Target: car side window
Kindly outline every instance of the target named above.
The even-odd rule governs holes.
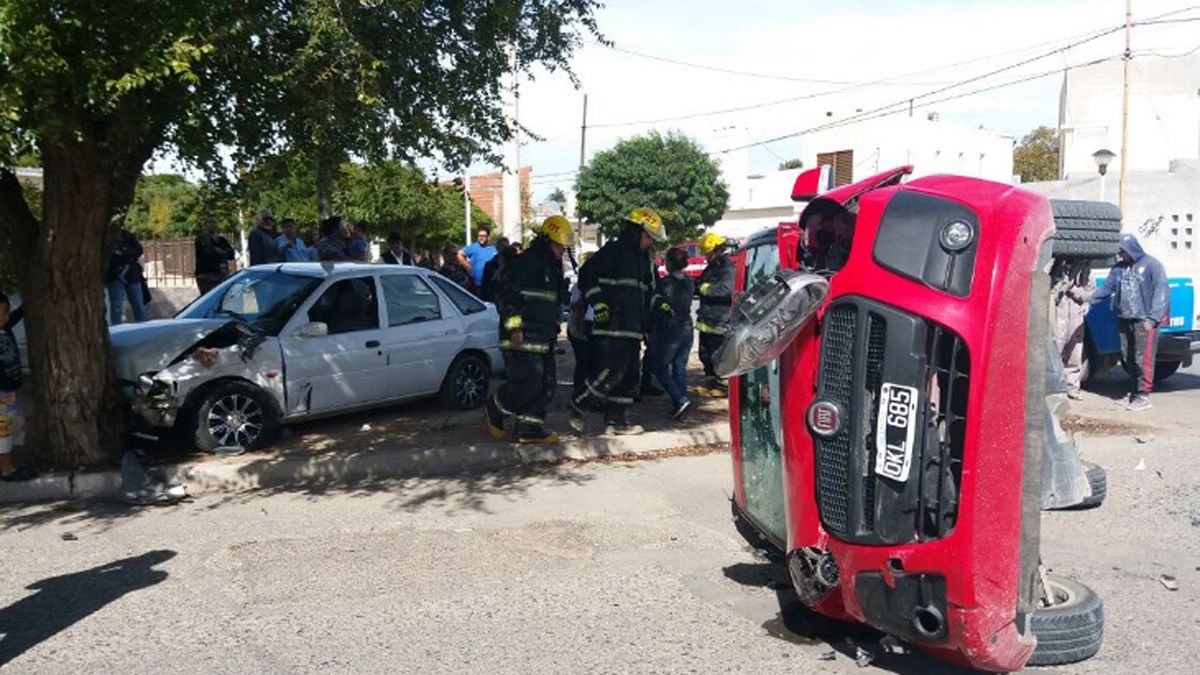
[[[388,318],[388,326],[393,327],[440,319],[441,315],[440,299],[431,287],[417,274],[389,274],[381,277]]]
[[[451,301],[463,315],[468,315],[485,311],[486,306],[459,286],[441,277],[431,277],[432,282],[444,293],[448,296]]]
[[[311,307],[308,312],[309,321],[326,323],[330,335],[377,329],[379,325],[378,310],[378,301],[374,281],[371,276],[339,281],[330,286]]]

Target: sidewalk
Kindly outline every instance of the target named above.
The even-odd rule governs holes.
[[[275,488],[317,492],[402,477],[464,474],[506,470],[540,464],[612,458],[649,457],[690,452],[724,450],[728,443],[727,400],[699,400],[695,410],[681,424],[669,420],[666,398],[645,399],[630,416],[647,428],[643,436],[605,437],[598,416],[591,418],[585,435],[577,435],[568,427],[565,405],[570,389],[561,385],[547,423],[563,437],[559,445],[537,446],[490,440],[481,424],[481,411],[445,411],[434,401],[424,401],[301,424],[286,429],[267,449],[234,457],[218,457],[194,453],[148,466],[171,482],[186,485],[190,495]],[[25,483],[0,484],[0,503],[116,497],[120,489],[120,473],[116,471],[53,473]]]

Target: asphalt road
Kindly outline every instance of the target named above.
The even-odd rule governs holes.
[[[279,490],[206,498],[173,507],[135,510],[103,504],[35,506],[0,511],[0,562],[7,578],[0,588],[0,661],[6,672],[521,672],[863,672],[852,660],[859,646],[878,652],[878,634],[816,619],[798,606],[782,575],[742,544],[728,516],[729,456],[718,454],[622,464],[567,465],[528,472],[438,480],[380,481],[349,491],[320,493]],[[1109,498],[1099,510],[1045,514],[1042,553],[1053,569],[1085,581],[1103,594],[1108,621],[1105,647],[1095,659],[1054,673],[1192,673],[1200,636],[1200,480],[1195,441],[1200,379],[1195,372],[1155,398],[1154,415],[1127,416],[1098,394],[1079,406],[1120,423],[1084,432],[1083,453],[1109,469]],[[952,672],[918,653],[879,656],[870,666],[893,672]],[[1169,591],[1159,582],[1163,573],[1176,577],[1179,591]]]

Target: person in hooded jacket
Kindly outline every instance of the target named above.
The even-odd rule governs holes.
[[[485,406],[484,423],[490,435],[497,440],[506,437],[505,424],[509,418],[515,418],[515,435],[518,443],[557,443],[558,435],[545,428],[546,411],[557,385],[555,345],[560,327],[562,308],[568,301],[568,291],[563,274],[562,261],[566,248],[572,244],[572,227],[564,216],[551,216],[544,221],[539,234],[525,253],[512,259],[499,282],[501,320],[500,325],[500,347],[504,351],[508,378]]]
[[[703,365],[706,382],[700,390],[701,394],[719,398],[727,397],[728,387],[726,380],[718,375],[715,369],[715,355],[728,331],[734,286],[735,267],[726,250],[727,240],[712,231],[702,236],[699,242],[699,252],[707,258],[707,264],[699,279],[698,287],[699,305],[696,315],[696,328],[699,334],[699,357]]]
[[[618,238],[607,243],[579,269],[579,284],[585,301],[592,306],[594,315],[592,338],[596,342],[597,374],[588,378],[580,395],[573,397],[570,412],[570,424],[578,432],[583,432],[583,411],[603,406],[607,435],[636,435],[644,432],[642,426],[628,423],[627,408],[633,404],[640,377],[640,346],[646,330],[650,295],[653,289],[654,271],[649,250],[655,242],[666,241],[665,228],[658,214],[651,209],[637,208],[629,215]]]
[[[1149,396],[1152,388],[1159,326],[1169,318],[1170,296],[1167,275],[1163,266],[1156,258],[1145,253],[1136,236],[1127,233],[1120,239],[1117,265],[1112,268],[1103,284],[1092,297],[1092,304],[1109,298],[1117,317],[1123,350],[1123,366],[1133,381],[1127,406],[1128,410],[1145,410],[1151,407]]]

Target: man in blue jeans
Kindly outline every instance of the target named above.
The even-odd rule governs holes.
[[[122,228],[110,258],[110,262],[105,277],[105,283],[109,304],[109,323],[113,326],[119,325],[123,322],[124,306],[127,300],[131,308],[135,322],[145,321],[145,305],[142,285],[144,280],[142,269],[139,260],[143,254],[143,248],[134,234]]]
[[[650,343],[649,356],[652,361],[651,370],[672,401],[671,418],[680,419],[692,405],[687,396],[686,372],[693,341],[693,324],[691,316],[691,304],[694,291],[694,282],[683,273],[688,261],[686,251],[673,247],[666,253],[665,262],[668,274],[657,282],[655,294],[651,297]]]

